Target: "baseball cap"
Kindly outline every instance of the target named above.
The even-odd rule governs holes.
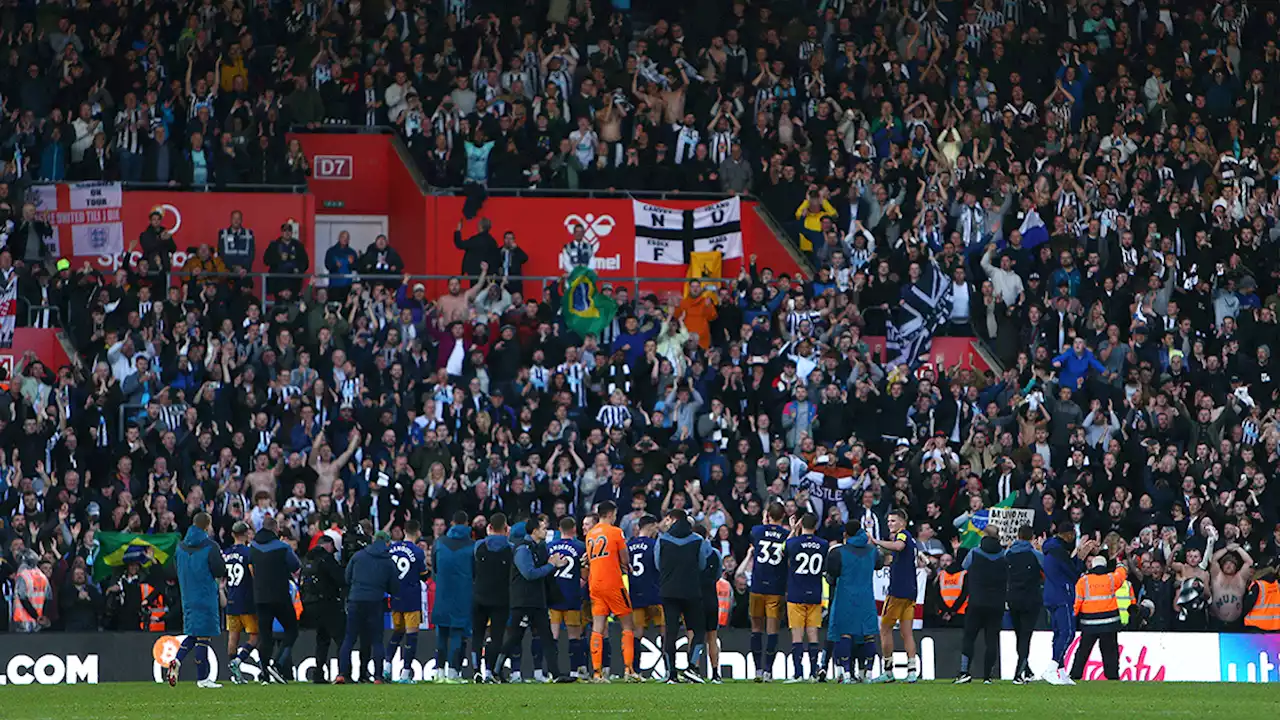
[[[1095,568],[1106,567],[1107,563],[1107,559],[1103,556],[1099,555],[1093,557],[1090,562],[1090,568]]]
[[[61,258],[55,263],[56,270],[60,272],[66,270],[70,269],[71,265],[70,261],[65,258]]]

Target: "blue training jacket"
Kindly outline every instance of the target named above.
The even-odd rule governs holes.
[[[226,573],[225,565],[219,545],[204,531],[192,524],[177,549],[175,562],[179,584],[181,588],[184,632],[189,635],[208,637],[220,635],[221,631],[218,578],[224,577]]]
[[[1073,606],[1075,598],[1075,584],[1083,570],[1083,562],[1071,556],[1074,548],[1070,548],[1057,537],[1050,537],[1042,544],[1044,579],[1044,602],[1046,606],[1064,605]]]

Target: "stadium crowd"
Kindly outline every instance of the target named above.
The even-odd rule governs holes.
[[[816,513],[819,537],[838,542],[850,518],[876,539],[888,538],[890,510],[906,513],[927,581],[926,625],[954,624],[960,604],[944,583],[959,570],[974,514],[1000,504],[1033,510],[1037,537],[1069,530],[1130,574],[1133,626],[1167,630],[1240,629],[1253,571],[1280,562],[1276,361],[1279,271],[1265,259],[1275,243],[1280,159],[1273,85],[1280,79],[1277,12],[1237,1],[1104,3],[1028,0],[778,3],[569,3],[165,3],[15,6],[5,21],[1,271],[33,305],[57,306],[79,363],[55,369],[24,353],[0,401],[0,582],[34,549],[53,589],[45,627],[149,629],[157,595],[176,608],[176,576],[139,556],[108,582],[92,583],[97,531],[184,532],[202,510],[224,548],[237,522],[258,530],[268,520],[301,556],[327,528],[399,531],[412,519],[432,543],[462,510],[479,539],[491,515],[580,519],[604,500],[620,505],[618,525],[630,539],[643,517],[682,508],[707,529],[735,595],[730,625],[745,626],[752,530],[776,501],[790,518]],[[166,233],[142,233],[142,263],[107,274],[58,262],[43,250],[48,228],[21,208],[25,184],[77,178],[195,183],[304,181],[307,161],[280,133],[330,123],[396,126],[434,184],[755,192],[774,215],[787,219],[816,273],[792,278],[749,263],[735,279],[673,299],[608,287],[619,315],[601,337],[577,337],[566,328],[554,286],[532,296],[496,273],[540,239],[482,234],[465,240],[472,279],[433,299],[413,280],[332,279],[326,287],[284,281],[259,298],[251,285],[216,274],[255,260],[241,224],[206,229],[202,248],[180,273],[164,273],[176,248]],[[972,357],[887,367],[866,337],[884,336],[891,310],[931,264],[954,281],[945,335],[977,336],[1004,371],[979,371]],[[399,274],[403,265],[384,237],[362,254],[342,243],[314,263],[332,271]],[[273,267],[305,271],[312,259],[286,234],[262,250]],[[495,232],[517,231],[511,219],[491,218]]]

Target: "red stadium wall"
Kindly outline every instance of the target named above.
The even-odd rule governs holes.
[[[69,361],[67,353],[57,338],[57,331],[46,329],[19,328],[15,330],[12,348],[0,350],[0,368],[5,369],[5,378],[12,379],[17,364],[21,362],[22,355],[28,350],[33,350],[38,358],[51,370],[67,365]]]
[[[289,133],[288,140],[299,139],[313,172],[308,181],[308,189],[316,198],[318,212],[351,215],[391,215],[396,201],[392,194],[395,185],[403,181],[394,172],[396,166],[403,166],[393,149],[390,136],[378,134],[305,134]]]
[[[450,275],[460,272],[462,254],[453,244],[453,231],[461,217],[462,197],[424,195],[395,151],[389,134],[290,134],[300,140],[314,171],[308,185],[318,214],[387,215],[391,241],[405,261],[407,271],[418,274]],[[600,199],[581,195],[537,198],[493,197],[485,203],[481,215],[492,219],[496,236],[513,229],[521,246],[531,255],[523,274],[557,276],[559,252],[569,236],[568,226],[583,221],[601,241],[600,258],[617,259],[613,266],[598,273],[605,278],[683,276],[683,267],[634,264],[634,239],[630,199]],[[797,272],[798,266],[754,210],[755,201],[748,201],[742,211],[745,253],[758,255],[760,267],[771,267],[778,272]],[[676,201],[656,203],[675,208],[693,208],[708,201]],[[738,261],[726,262],[725,275],[737,274]],[[463,229],[467,236],[477,231],[474,218]],[[431,282],[433,292],[443,292],[444,281]]]
[[[405,263],[406,272],[425,274],[438,272],[428,257],[435,237],[430,232],[431,209],[435,196],[423,196],[409,170],[394,152],[390,152],[383,174],[387,177],[388,227],[390,239]],[[388,151],[391,144],[387,141]]]
[[[174,268],[179,268],[186,262],[189,252],[204,243],[216,248],[218,231],[228,225],[231,212],[238,209],[242,212],[245,226],[254,231],[257,244],[257,258],[254,269],[260,271],[267,270],[261,261],[266,245],[280,235],[280,226],[286,222],[297,223],[301,239],[312,249],[315,214],[314,197],[308,194],[246,193],[211,193],[152,191],[125,191],[123,202],[124,241],[126,249],[149,224],[149,215],[153,209],[162,212],[162,224],[173,233],[178,252],[173,259]],[[74,257],[76,267],[86,260],[100,269],[115,269],[120,258],[108,256]],[[70,233],[61,233],[64,258],[71,252]],[[313,270],[317,262],[313,255],[312,264]]]
[[[933,363],[936,356],[941,355],[945,366],[950,367],[959,364],[963,367],[972,367],[982,373],[992,368],[974,347],[974,337],[934,337],[929,355],[929,362]],[[887,361],[886,338],[882,336],[863,336],[862,341],[868,344],[872,350],[872,355],[882,363]]]
[[[534,198],[494,197],[486,201],[480,215],[493,221],[492,233],[500,240],[505,231],[515,231],[518,244],[531,256],[522,273],[531,276],[555,276],[560,274],[559,255],[574,224],[583,223],[601,244],[596,258],[606,264],[596,271],[602,279],[620,280],[633,277],[683,278],[685,267],[635,262],[633,205],[631,199],[572,197]],[[428,229],[432,240],[426,249],[427,273],[447,275],[460,272],[462,253],[453,243],[453,233],[462,215],[463,198],[451,196],[430,197],[427,208]],[[759,267],[771,267],[777,272],[797,273],[798,266],[754,210],[754,201],[744,202],[742,213],[744,254],[757,254]],[[707,204],[706,200],[669,200],[653,204],[679,209],[689,209]],[[735,259],[724,262],[723,274],[729,277],[736,276],[741,262]],[[478,231],[477,218],[464,223],[464,238]],[[649,283],[648,287],[660,292],[662,283]]]

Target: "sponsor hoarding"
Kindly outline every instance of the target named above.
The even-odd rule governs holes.
[[[1225,682],[1280,682],[1280,633],[1258,634],[1223,634],[1219,636],[1219,658],[1221,670],[1221,680]]]
[[[175,652],[183,637],[142,633],[41,633],[37,635],[0,634],[0,684],[56,684],[134,681],[163,681],[163,670]],[[957,672],[961,636],[959,631],[945,630],[918,634],[923,679],[949,678]],[[749,651],[749,632],[724,628],[719,634],[722,675],[726,679],[746,680],[754,676],[756,664]],[[303,632],[294,648],[294,678],[305,678],[315,666],[313,632]],[[424,679],[434,668],[434,633],[423,633],[416,658],[409,663],[416,679]],[[665,672],[665,659],[653,638],[644,638],[638,658],[640,670]],[[213,678],[225,677],[225,637],[212,641]],[[779,652],[772,670],[775,678],[790,676],[790,653]],[[676,663],[681,669],[687,665],[686,640],[678,641]],[[257,662],[250,661],[242,667],[247,679],[258,679]],[[195,680],[195,663],[184,663],[182,680]],[[906,657],[898,653],[895,671],[900,677],[905,676]],[[396,674],[405,666],[398,655],[391,663]],[[330,655],[330,676],[336,673],[337,659]]]
[[[1120,681],[1178,681],[1213,682],[1220,680],[1219,657],[1219,635],[1211,633],[1177,633],[1121,632],[1119,636],[1120,656]],[[1052,654],[1052,632],[1036,631],[1032,637],[1029,662],[1032,672],[1038,677],[1043,673]],[[1000,639],[1000,670],[1002,679],[1012,679],[1017,660],[1015,634],[1011,631],[1002,631]],[[1096,646],[1085,664],[1084,680],[1104,680],[1100,647]],[[1081,641],[1078,634],[1068,648],[1065,663],[1070,669]]]

